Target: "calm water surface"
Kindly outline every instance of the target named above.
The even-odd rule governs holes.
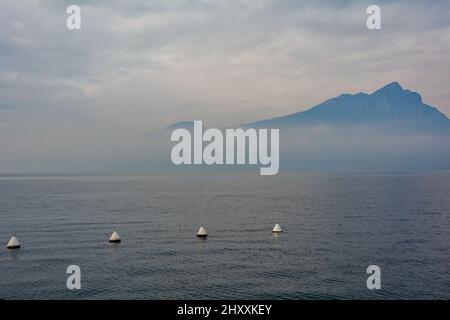
[[[450,172],[424,173],[364,174],[283,172],[274,177],[260,177],[256,172],[224,173],[191,173],[130,176],[0,177],[0,298],[11,299],[307,299],[433,299],[450,299]],[[382,272],[382,290],[372,292],[366,288],[366,268],[371,264],[380,265]],[[82,274],[82,290],[66,290],[66,267],[71,264],[80,265]],[[7,251],[4,246],[14,232],[18,235],[23,247],[16,251]],[[112,229],[117,229],[124,240],[118,245],[112,245],[107,241]],[[202,223],[210,234],[206,241],[196,239],[195,232]],[[279,237],[272,236],[271,229],[276,222],[285,230]]]

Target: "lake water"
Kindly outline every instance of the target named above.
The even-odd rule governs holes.
[[[273,177],[260,177],[257,172],[184,173],[137,176],[6,176],[0,177],[0,298],[11,299],[309,299],[450,299],[450,172],[417,173],[364,174],[283,172]],[[382,289],[375,291],[366,288],[366,268],[372,264],[380,265],[382,274]],[[72,263],[81,267],[81,290],[67,290],[66,285],[66,267]],[[6,250],[5,245],[14,232],[20,240],[23,248],[13,251]],[[117,229],[123,240],[119,245],[109,244],[108,238],[113,229]],[[199,225],[204,225],[210,235],[205,241],[195,238]],[[284,232],[276,238],[271,231],[275,223],[280,223]]]

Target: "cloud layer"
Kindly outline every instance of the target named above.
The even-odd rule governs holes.
[[[82,9],[82,31],[70,31],[65,28],[66,7],[74,1],[9,0],[2,4],[0,17],[0,171],[40,171],[146,169],[160,145],[147,137],[168,124],[181,120],[198,119],[215,126],[249,122],[302,110],[343,92],[370,92],[388,82],[399,81],[405,87],[421,92],[425,101],[450,116],[450,95],[448,91],[450,56],[450,3],[446,1],[379,1],[382,11],[382,31],[366,30],[366,9],[370,2],[361,1],[235,0],[191,1],[77,1]]]

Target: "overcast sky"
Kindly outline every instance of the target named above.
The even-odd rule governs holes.
[[[0,171],[58,171],[109,168],[144,167],[151,148],[147,139],[149,134],[177,121],[194,119],[206,121],[210,126],[221,126],[253,121],[303,110],[342,93],[370,92],[392,81],[398,81],[404,87],[421,93],[425,102],[434,106],[450,117],[449,67],[450,63],[450,1],[306,1],[294,0],[128,1],[100,0],[96,1],[2,0],[0,15]],[[380,5],[382,12],[382,30],[370,31],[366,28],[366,7],[374,2]],[[79,4],[82,10],[82,29],[77,31],[66,30],[66,9],[69,4]]]

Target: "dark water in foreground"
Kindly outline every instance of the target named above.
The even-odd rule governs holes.
[[[274,177],[262,177],[253,172],[240,173],[191,173],[145,176],[33,177],[0,177],[0,298],[51,299],[87,298],[92,299],[207,299],[332,299],[336,298],[379,299],[398,298],[429,299],[433,298],[450,299],[450,173],[384,174],[282,173]],[[380,265],[382,272],[382,289],[376,292],[366,289],[366,267],[371,264]],[[82,274],[82,290],[66,290],[66,267],[71,264],[80,265]],[[23,246],[20,250],[9,252],[4,246],[13,232],[17,234]],[[112,229],[117,229],[124,240],[120,245],[110,245],[107,240]],[[201,223],[205,225],[210,235],[206,241],[196,240],[195,233]],[[286,232],[275,238],[270,231],[275,223],[280,223]]]

